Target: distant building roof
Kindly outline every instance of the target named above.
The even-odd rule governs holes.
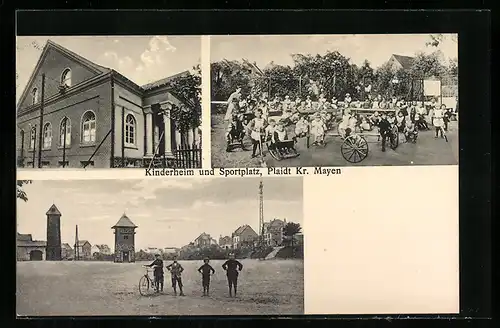
[[[80,247],[86,244],[87,242],[90,246],[90,242],[89,242],[86,240],[79,240],[78,242],[78,246],[80,246]]]
[[[400,63],[403,68],[404,69],[410,69],[413,63],[414,57],[399,55],[393,54],[392,56]]]
[[[46,247],[46,241],[17,241],[16,245],[19,247]]]
[[[112,228],[113,229],[120,227],[121,228],[137,228],[137,226],[125,215],[127,214],[123,214],[121,218],[119,220]]]
[[[55,205],[54,203],[49,209],[46,214],[47,215],[57,215],[61,216],[62,215],[58,209]]]
[[[32,235],[30,234],[23,234],[17,233],[17,241],[32,241]]]
[[[64,243],[60,246],[63,248],[68,249],[72,249],[72,248],[69,243]]]

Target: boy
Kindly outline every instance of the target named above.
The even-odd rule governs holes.
[[[226,272],[228,281],[229,289],[229,296],[233,298],[232,290],[233,285],[234,287],[234,295],[236,298],[237,290],[237,283],[239,272],[240,271],[241,271],[243,267],[241,263],[239,261],[235,260],[235,256],[232,252],[230,255],[229,253],[229,258],[222,266],[222,267]]]
[[[231,121],[228,126],[226,133],[226,151],[229,152],[231,151],[230,144],[235,140],[239,141],[242,145],[243,150],[245,150],[243,146],[243,138],[245,134],[245,130],[242,121],[238,116],[239,115],[234,114]]]
[[[385,152],[385,148],[387,137],[389,137],[391,128],[391,125],[387,119],[387,116],[385,112],[382,112],[381,118],[378,124],[379,131],[380,135],[382,138],[382,152]]]
[[[163,292],[164,280],[163,262],[160,256],[160,254],[155,254],[155,260],[150,264],[146,266],[155,268],[154,269],[154,281],[155,291],[156,293]]]
[[[254,158],[258,155],[255,155],[258,147],[261,155],[262,155],[262,151],[261,146],[262,138],[265,132],[265,128],[267,127],[267,122],[262,116],[262,110],[257,109],[255,113],[255,117],[251,120],[247,126],[250,132],[250,136],[253,144],[251,157]]]
[[[173,263],[167,266],[166,268],[170,271],[171,275],[172,286],[174,291],[174,295],[177,295],[177,291],[176,287],[178,284],[180,291],[180,296],[184,296],[183,290],[183,286],[182,282],[181,275],[184,270],[182,266],[177,262],[177,258],[175,256],[174,259]]]
[[[210,259],[206,258],[204,259],[204,263],[198,270],[198,272],[202,274],[202,276],[203,296],[209,296],[210,276],[211,274],[215,274],[215,270],[209,264],[209,260]]]

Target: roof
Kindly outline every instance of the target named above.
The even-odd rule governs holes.
[[[32,241],[32,235],[30,234],[23,234],[17,233],[17,241]]]
[[[46,247],[46,241],[19,241],[15,244],[19,247]]]
[[[49,209],[46,214],[47,215],[57,215],[61,216],[62,215],[58,209],[55,205],[54,203]]]
[[[201,233],[195,240],[202,239],[210,239],[211,237],[210,235],[205,233],[205,232]]]
[[[393,54],[392,56],[399,62],[404,69],[410,69],[413,63],[414,57],[399,55]]]
[[[151,83],[145,84],[140,87],[146,91],[167,85],[170,82],[176,78],[190,74],[189,71],[184,71],[179,73],[178,73],[169,77],[164,78]]]
[[[69,243],[64,243],[60,246],[63,248],[72,249],[72,248]]]
[[[233,234],[233,236],[237,236],[242,234],[247,228],[251,229],[253,232],[253,229],[248,225],[244,225],[242,226],[241,226],[237,229],[236,230]]]
[[[123,214],[121,218],[119,220],[112,228],[113,229],[120,227],[121,228],[137,228],[137,226],[125,215],[127,214]]]
[[[78,246],[82,246],[86,244],[87,242],[90,246],[90,242],[86,241],[88,240],[79,240],[78,242]]]

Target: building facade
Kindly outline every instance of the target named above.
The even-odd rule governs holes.
[[[213,245],[217,245],[217,242],[209,235],[204,232],[194,240],[194,245],[198,248],[207,248]]]
[[[74,259],[74,251],[72,247],[71,247],[69,243],[63,243],[61,246],[61,258],[64,260]]]
[[[233,248],[239,248],[244,247],[253,246],[254,244],[258,239],[258,234],[248,225],[244,225],[236,229],[232,236]]]
[[[232,238],[229,236],[220,236],[219,241],[219,246],[223,249],[231,249],[233,246]]]
[[[119,220],[112,228],[114,230],[115,238],[115,257],[114,262],[122,263],[124,262],[128,263],[135,262],[135,230],[137,227],[124,213]]]
[[[17,261],[41,261],[46,259],[46,241],[41,241],[33,240],[31,234],[21,234],[17,233],[16,244],[16,257]]]
[[[101,168],[139,166],[148,166],[154,154],[170,159],[174,156],[176,149],[182,145],[201,145],[201,133],[199,127],[194,127],[190,130],[181,134],[170,114],[173,109],[195,110],[193,102],[173,93],[168,84],[175,76],[143,86],[139,86],[114,70],[98,65],[49,40],[45,46],[29,81],[18,103],[17,110],[17,154],[19,167],[96,167]]]
[[[75,252],[77,256],[78,257],[74,260],[88,260],[92,259],[92,246],[90,242],[86,240],[78,240],[77,244],[75,244]]]
[[[273,219],[272,221],[264,223],[264,241],[266,245],[275,247],[276,246],[281,246],[283,242],[283,230],[286,224],[286,220]]]
[[[58,261],[62,260],[61,247],[61,221],[60,223],[61,214],[57,207],[53,204],[46,213],[47,219],[47,227],[46,232],[47,236],[46,251],[46,260],[51,261]]]

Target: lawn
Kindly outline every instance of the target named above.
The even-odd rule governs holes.
[[[165,275],[165,289],[163,294],[151,297],[144,297],[139,294],[138,285],[139,279],[144,273],[143,263],[122,264],[106,262],[17,262],[17,287],[16,306],[17,314],[22,316],[138,315],[156,316],[169,315],[287,315],[304,313],[304,284],[303,261],[299,260],[241,260],[244,267],[240,275],[237,298],[229,298],[225,274],[221,267],[223,261],[214,261],[210,262],[217,273],[212,277],[210,297],[202,297],[201,276],[196,271],[202,261],[180,261],[185,269],[183,280],[186,297],[173,296],[169,275]]]
[[[301,156],[295,158],[279,161],[274,160],[267,152],[264,145],[264,159],[268,167],[325,166],[391,166],[414,165],[458,165],[458,123],[455,121],[450,123],[450,130],[447,134],[450,142],[446,142],[442,139],[434,139],[434,131],[421,131],[416,144],[401,142],[396,151],[388,148],[386,152],[381,152],[381,145],[376,136],[368,136],[369,154],[365,160],[356,164],[349,163],[342,157],[340,150],[342,142],[339,137],[329,136],[325,137],[326,147],[313,147],[307,148],[305,139],[299,140],[296,147]],[[243,151],[237,149],[232,152],[225,152],[226,145],[225,134],[227,124],[221,114],[214,114],[212,118],[211,141],[212,167],[261,167],[260,158],[251,158],[251,151]],[[251,150],[251,143],[247,136],[245,142],[246,149]],[[405,138],[401,134],[400,141]]]

